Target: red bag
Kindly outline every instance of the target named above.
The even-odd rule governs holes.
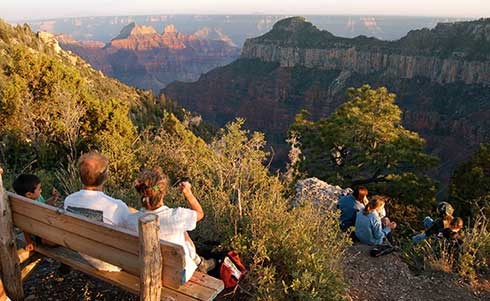
[[[235,287],[238,283],[245,275],[247,271],[243,264],[242,264],[238,255],[235,251],[230,251],[225,257],[221,265],[220,270],[220,278],[223,280],[225,288],[230,288]]]

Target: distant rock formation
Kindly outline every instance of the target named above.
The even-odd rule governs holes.
[[[71,35],[77,40],[96,40],[108,42],[120,33],[122,27],[134,23],[153,27],[158,31],[167,25],[172,24],[183,33],[190,34],[205,28],[222,32],[240,48],[248,38],[259,36],[270,30],[277,21],[289,17],[285,15],[267,15],[263,14],[243,15],[168,15],[108,16],[48,19],[42,20],[33,20],[28,23],[35,31],[48,31],[52,33],[63,33]],[[385,40],[393,40],[398,39],[405,35],[409,30],[427,27],[431,28],[440,22],[446,22],[469,19],[467,18],[430,17],[378,16],[352,16],[312,15],[307,18],[319,28],[328,30],[338,36],[353,38],[360,35],[371,36]]]
[[[157,34],[157,33],[154,28],[148,26],[138,25],[137,25],[133,22],[123,28],[118,36],[117,36],[112,40],[117,40],[126,39],[132,36],[146,35]]]
[[[230,37],[229,37],[219,29],[212,29],[208,27],[204,27],[192,34],[191,35],[193,38],[203,40],[219,40],[224,42],[231,46],[236,47],[238,46],[232,41]]]
[[[219,66],[227,64],[239,56],[239,49],[229,43],[229,39],[224,34],[221,39],[216,35],[211,36],[211,31],[206,33],[211,38],[205,38],[205,32],[188,35],[181,33],[172,25],[167,25],[161,35],[152,27],[131,23],[123,28],[118,36],[105,45],[99,42],[87,41],[80,42],[63,35],[59,36],[61,46],[65,49],[74,52],[87,61],[96,69],[101,70],[104,74],[118,79],[127,84],[144,89],[151,89],[157,92],[171,82],[176,80],[185,81],[197,80],[201,74]]]
[[[79,41],[75,40],[72,36],[64,34],[56,34],[55,37],[59,44],[65,45],[78,46],[89,48],[103,48],[106,44],[100,41],[88,40]]]

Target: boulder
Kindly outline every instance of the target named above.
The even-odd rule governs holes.
[[[302,204],[306,201],[310,201],[314,204],[324,206],[330,210],[336,208],[339,198],[353,192],[352,189],[348,188],[344,189],[339,186],[331,185],[314,177],[298,181],[295,186],[296,195],[293,201],[293,206],[298,206]]]

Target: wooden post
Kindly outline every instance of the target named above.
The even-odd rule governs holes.
[[[17,253],[13,223],[7,195],[4,190],[1,173],[3,172],[0,167],[0,253],[1,275],[4,288],[7,295],[11,300],[15,301],[24,299],[24,294],[22,286],[21,273],[19,259]]]
[[[141,268],[140,277],[140,300],[149,301],[159,301],[161,296],[162,282],[161,276],[162,274],[162,257],[160,249],[159,231],[160,227],[158,215],[152,214],[147,214],[139,218],[139,240],[140,248],[139,259]]]

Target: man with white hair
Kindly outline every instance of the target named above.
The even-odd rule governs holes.
[[[100,221],[112,225],[119,226],[123,226],[130,210],[124,202],[118,199],[115,199],[107,195],[102,191],[105,182],[108,176],[108,161],[106,157],[95,151],[92,151],[81,156],[78,162],[78,167],[80,176],[83,186],[82,190],[71,194],[67,196],[64,202],[64,207],[67,211],[85,216],[93,220]],[[121,271],[119,267],[107,263],[86,255],[81,254],[90,264],[99,270],[106,271]]]

